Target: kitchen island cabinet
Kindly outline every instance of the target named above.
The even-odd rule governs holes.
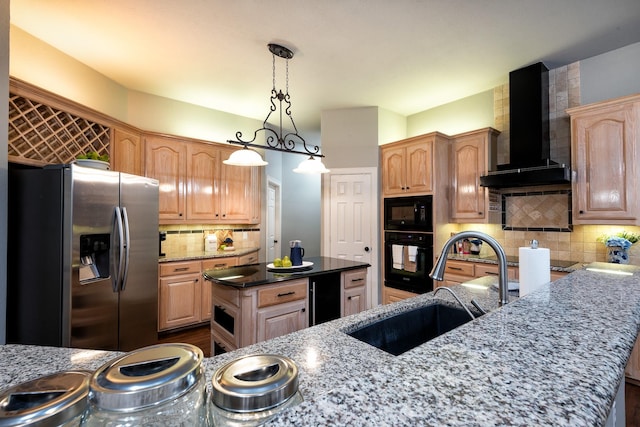
[[[638,196],[640,176],[640,151],[637,147],[640,142],[640,94],[577,107],[567,110],[571,118],[571,131],[573,224],[605,224],[640,225],[640,197]]]
[[[437,302],[454,305],[458,303],[447,293],[426,294],[305,329],[204,360],[205,376],[210,379],[216,370],[241,356],[258,353],[277,354],[291,358],[299,368],[299,390],[305,401],[280,413],[269,425],[277,426],[355,425],[364,426],[468,425],[604,426],[622,402],[619,398],[620,386],[624,387],[624,369],[635,342],[640,321],[640,268],[598,263],[597,267],[623,269],[629,276],[614,275],[582,269],[499,308],[497,291],[491,287],[482,292],[455,285],[454,290],[471,310],[475,310],[470,302],[473,298],[489,313],[398,356],[389,355],[346,334],[379,319]],[[63,369],[96,369],[120,353],[18,345],[0,345],[0,377],[6,387]]]
[[[315,309],[322,307],[329,317],[318,319],[318,323],[363,311],[366,298],[366,277],[368,264],[364,263],[324,257],[311,257],[312,267],[295,271],[282,272],[270,270],[265,263],[227,269],[204,271],[204,277],[212,282],[212,293],[213,315],[211,324],[212,344],[212,354],[220,354],[232,349],[243,347],[305,328],[313,323]],[[325,294],[322,288],[334,290],[338,293],[328,298],[320,297]]]

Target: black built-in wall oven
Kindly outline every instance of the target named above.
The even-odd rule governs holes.
[[[384,251],[385,286],[419,294],[433,291],[433,280],[428,276],[433,266],[433,233],[432,196],[416,196],[413,197],[388,198],[384,200],[384,236],[385,240]]]

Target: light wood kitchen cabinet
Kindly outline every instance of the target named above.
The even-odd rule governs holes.
[[[144,176],[144,150],[142,137],[140,132],[132,128],[119,127],[115,127],[111,129],[110,163],[111,169],[116,171],[123,172],[140,176]]]
[[[431,134],[383,145],[381,149],[382,179],[382,197],[431,193],[433,189],[433,152],[434,136]]]
[[[388,304],[396,302],[417,296],[418,294],[413,293],[398,289],[385,286],[383,286],[383,304]]]
[[[215,213],[215,221],[221,223],[259,223],[260,217],[260,181],[257,167],[249,167],[226,165],[222,163],[222,160],[227,159],[235,149],[221,149],[219,153],[220,159],[220,174],[218,178],[218,184],[215,188],[218,199],[218,209]]]
[[[487,128],[453,136],[451,178],[450,221],[457,223],[489,223],[489,190],[480,186],[480,176],[485,175],[489,170],[490,165],[495,163],[498,131],[491,128]]]
[[[146,135],[145,140],[145,176],[157,179],[159,183],[159,217],[160,223],[168,223],[182,221],[186,218],[186,164],[187,146],[178,139],[157,135]]]
[[[452,260],[447,260],[443,282],[435,282],[433,286],[449,286],[464,283],[474,279],[486,276],[499,276],[499,269],[498,265],[494,264],[478,263],[470,261]],[[518,280],[518,267],[509,266],[507,269],[508,280]]]
[[[257,323],[256,342],[260,342],[303,329],[308,326],[307,302],[308,278],[287,281],[282,284],[263,287],[257,290],[257,309],[256,317]]]
[[[573,224],[607,224],[640,225],[639,169],[640,151],[637,146],[640,142],[640,94],[582,106],[567,110],[571,118],[571,131]]]
[[[341,294],[342,304],[341,316],[343,317],[358,313],[365,310],[366,306],[366,291],[367,269],[345,271],[341,273],[341,286],[342,290]]]
[[[636,340],[636,341],[629,359],[627,364],[625,368],[625,376],[633,380],[636,384],[640,385],[640,339]]]
[[[159,268],[159,317],[158,330],[164,330],[189,325],[200,322],[201,318],[201,309],[200,302],[202,278],[200,261],[191,261],[187,262],[174,262],[161,264]]]

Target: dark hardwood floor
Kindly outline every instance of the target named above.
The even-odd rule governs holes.
[[[188,343],[196,346],[202,349],[205,357],[211,357],[210,325],[208,323],[204,325],[180,330],[172,332],[167,332],[159,333],[158,336],[159,343]]]
[[[211,353],[210,328],[209,324],[171,332],[167,332],[159,334],[159,343],[174,343],[181,342],[195,345],[202,349],[205,357],[210,357]],[[626,382],[625,389],[626,427],[640,427],[640,383],[637,384]]]

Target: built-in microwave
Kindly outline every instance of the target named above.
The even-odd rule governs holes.
[[[408,197],[388,198],[384,199],[384,229],[391,231],[408,231],[433,232],[433,209],[432,205],[433,201],[433,196],[416,196]]]

